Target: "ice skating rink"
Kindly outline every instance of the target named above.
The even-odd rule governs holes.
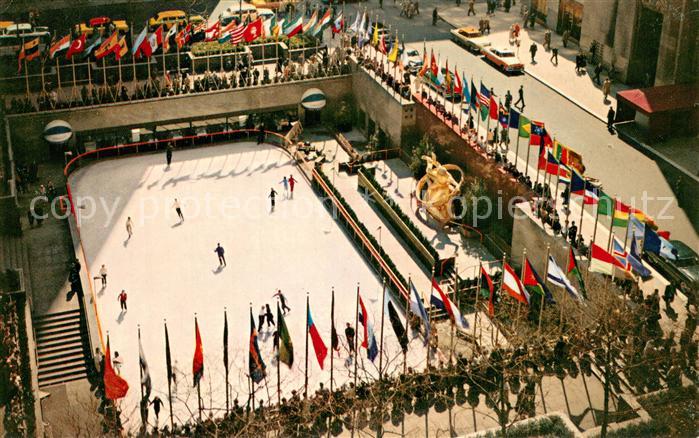
[[[175,151],[171,167],[166,166],[164,153],[107,160],[84,167],[71,175],[70,182],[79,217],[81,237],[91,278],[99,275],[100,265],[106,265],[109,283],[105,289],[95,280],[94,289],[103,336],[109,333],[112,352],[118,351],[123,359],[121,374],[131,386],[121,405],[126,429],[134,430],[140,426],[138,403],[140,398],[139,381],[138,327],[152,379],[153,396],[158,395],[166,404],[160,415],[161,427],[168,419],[164,326],[166,318],[177,383],[173,397],[175,420],[179,425],[198,417],[196,391],[192,386],[192,359],[195,345],[194,318],[196,313],[203,341],[205,372],[200,386],[205,415],[221,416],[225,408],[225,385],[223,355],[224,307],[228,316],[231,403],[236,397],[244,405],[249,397],[247,370],[250,302],[256,323],[261,305],[269,303],[276,317],[275,290],[282,289],[292,310],[286,317],[294,348],[293,368],[281,365],[282,396],[288,396],[294,389],[302,393],[304,380],[305,304],[308,292],[314,320],[329,349],[331,288],[336,288],[335,324],[344,344],[333,365],[336,386],[353,379],[344,333],[346,321],[354,325],[355,295],[357,283],[374,324],[378,343],[381,313],[381,282],[326,210],[285,151],[271,145],[247,142]],[[276,402],[276,363],[272,351],[272,328],[261,331],[259,343],[268,376],[266,382],[256,388],[255,399]],[[402,356],[389,322],[385,319],[385,364],[390,372],[402,369]],[[309,393],[330,382],[329,355],[322,371],[309,345]],[[411,339],[407,365],[423,368],[425,352],[420,339]],[[379,358],[372,364],[361,350],[359,379],[377,377]],[[286,197],[281,179],[292,174],[297,181],[293,199]],[[214,249],[219,241],[226,251],[227,267],[220,269]],[[117,296],[123,288],[128,293],[128,310],[121,313]],[[175,198],[180,200],[185,220],[180,222],[172,206]],[[272,186],[278,192],[276,208],[272,213],[268,196]],[[133,219],[133,237],[128,239],[125,224],[128,216]],[[156,423],[151,409],[150,426]]]

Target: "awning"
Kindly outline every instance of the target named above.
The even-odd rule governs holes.
[[[323,92],[319,89],[315,88],[311,88],[304,93],[302,97],[301,104],[305,109],[312,110],[319,110],[323,108],[326,104],[326,98]]]
[[[54,120],[46,125],[43,133],[46,141],[52,144],[56,144],[58,145],[63,144],[69,140],[72,136],[73,132],[71,125],[67,122],[62,120]]]
[[[631,107],[648,115],[662,112],[691,110],[697,103],[698,99],[697,88],[691,85],[667,85],[648,88],[625,90],[617,92],[617,96],[618,100],[627,102]]]

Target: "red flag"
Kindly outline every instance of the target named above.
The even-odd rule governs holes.
[[[485,283],[489,292],[489,297],[488,306],[489,316],[493,317],[495,313],[494,308],[494,286],[492,280],[485,269],[481,265],[481,290]]]
[[[323,369],[324,365],[324,360],[327,355],[327,348],[323,341],[311,316],[310,307],[308,307],[307,316],[307,321],[308,331],[311,337],[314,349],[320,368]]]
[[[86,40],[86,34],[82,34],[81,36],[74,40],[72,42],[66,54],[66,59],[71,59],[73,55],[83,52],[85,50]]]
[[[491,119],[496,120],[498,119],[498,106],[492,94],[491,94],[490,98],[489,107],[489,115]]]
[[[193,386],[196,387],[203,376],[204,368],[203,347],[196,317],[195,318],[195,350],[193,358]]]
[[[461,95],[463,92],[463,85],[460,76],[456,70],[455,68],[454,71],[454,75],[456,79],[456,86],[453,91],[456,95],[457,94]]]
[[[262,19],[258,17],[258,19],[248,24],[245,29],[244,36],[245,41],[249,43],[255,40],[261,36],[263,31],[262,24]]]
[[[104,360],[104,367],[103,378],[105,390],[105,396],[111,400],[116,400],[125,396],[129,388],[128,383],[122,378],[116,374],[112,366],[111,353],[110,349],[109,338],[107,338],[107,345]]]
[[[431,53],[430,69],[433,76],[437,78],[439,71],[438,65],[434,56],[433,50]]]

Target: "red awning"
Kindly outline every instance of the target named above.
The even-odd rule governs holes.
[[[649,115],[650,114],[663,112],[689,110],[693,108],[698,101],[697,87],[693,85],[667,85],[648,88],[626,90],[617,92],[617,99],[625,101],[637,110]]]

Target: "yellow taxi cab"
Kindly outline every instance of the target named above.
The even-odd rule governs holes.
[[[196,26],[206,21],[206,19],[200,15],[192,15],[188,17],[187,23],[193,25],[191,26]]]
[[[5,30],[10,26],[15,24],[15,22],[13,21],[0,21],[0,34],[4,33]]]
[[[78,28],[79,35],[85,34],[90,36],[96,32],[102,33],[111,23],[117,31],[124,33],[129,32],[129,26],[125,20],[111,20],[109,17],[103,16],[91,18],[87,23],[81,23]]]
[[[149,27],[154,28],[163,25],[167,30],[175,24],[180,25],[186,24],[187,20],[187,16],[185,12],[181,10],[166,10],[158,13],[153,17],[149,21]]]
[[[284,9],[290,6],[293,7],[297,2],[297,0],[251,0],[251,2],[255,7],[260,8],[272,9],[275,10],[280,9]]]

